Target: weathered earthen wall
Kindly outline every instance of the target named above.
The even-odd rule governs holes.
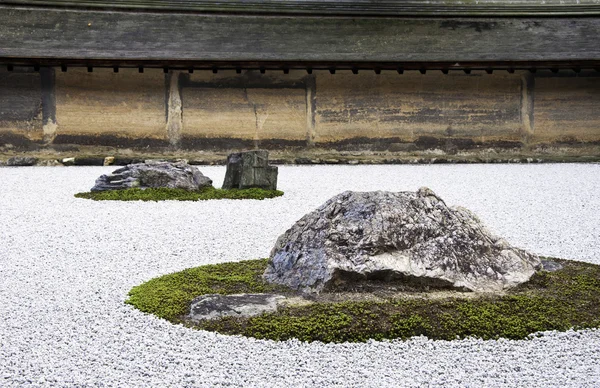
[[[317,77],[317,97],[316,142],[334,142],[347,139],[367,137],[380,138],[394,138],[406,142],[413,142],[421,136],[454,137],[470,138],[480,141],[503,140],[520,141],[522,125],[520,113],[521,83],[519,76],[494,74],[489,76],[484,72],[468,75],[461,73],[446,75],[439,72],[423,75],[415,71],[402,76],[390,71],[377,75],[372,72],[355,75],[348,71],[340,74],[319,73]]]
[[[15,146],[23,141],[34,140],[41,140],[43,135],[42,128],[42,96],[40,74],[34,71],[30,68],[15,68],[12,72],[8,72],[6,68],[0,69],[0,145],[12,141]]]
[[[207,72],[190,74],[182,74],[181,86],[183,113],[183,124],[182,135],[188,145],[225,145],[229,139],[241,140],[247,143],[273,142],[280,141],[284,144],[294,143],[304,146],[307,136],[306,89],[302,83],[305,72],[297,72],[284,76],[278,75],[260,76],[258,71],[243,75],[237,75],[235,71],[222,71],[215,75]]]
[[[27,70],[16,68],[11,72],[0,70],[0,146],[5,150],[15,148],[13,143],[28,141],[50,152],[58,145],[71,144],[75,146],[106,146],[177,155],[183,152],[226,150],[259,147],[305,153],[315,148],[336,151],[379,151],[407,153],[435,149],[454,155],[459,151],[494,148],[527,150],[540,144],[576,145],[600,143],[600,73],[589,71],[536,72],[518,71],[514,73],[474,71],[470,74],[408,71],[403,76],[389,70],[376,74],[372,71],[339,71],[334,74],[322,70],[308,74],[304,71],[277,72],[241,71],[197,72],[125,69],[94,68],[92,73],[85,68]]]
[[[136,69],[120,69],[117,74],[111,69],[94,69],[93,73],[84,68],[74,68],[64,72],[56,71],[56,107],[57,127],[54,142],[61,143],[78,143],[115,145],[121,139],[124,146],[128,145],[129,140],[137,141],[141,139],[154,140],[158,146],[167,139],[166,125],[166,93],[165,78],[162,70],[148,69],[141,73]]]
[[[532,138],[532,142],[562,142],[566,143],[577,142],[600,142],[600,77],[593,74],[585,73],[578,77],[574,77],[572,73],[563,73],[556,76],[540,76],[535,78],[534,101],[534,113],[535,127]]]

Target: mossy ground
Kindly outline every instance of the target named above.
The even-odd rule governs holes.
[[[191,201],[222,199],[254,199],[259,200],[281,196],[285,193],[278,190],[267,190],[258,188],[242,189],[229,189],[231,190],[218,189],[210,187],[199,191],[190,191],[181,189],[163,188],[149,188],[144,190],[136,188],[121,190],[113,190],[97,192],[88,192],[75,194],[75,197],[96,200],[135,201],[159,201],[168,200]]]
[[[502,296],[487,296],[474,299],[452,298],[439,299],[421,298],[404,298],[375,302],[371,301],[330,303],[315,303],[303,306],[282,307],[276,312],[249,318],[226,318],[202,322],[192,327],[228,334],[239,334],[263,339],[284,340],[295,338],[304,341],[347,342],[401,338],[423,335],[433,339],[449,340],[466,337],[523,339],[536,332],[551,330],[565,331],[571,328],[583,328],[600,327],[600,266],[579,262],[554,259],[565,267],[557,272],[539,272],[528,282]],[[263,283],[261,276],[267,264],[267,259],[198,267],[153,279],[132,289],[126,302],[139,309],[175,323],[187,323],[182,319],[188,312],[190,302],[199,295],[214,293],[223,294],[277,292],[290,294],[291,290]]]

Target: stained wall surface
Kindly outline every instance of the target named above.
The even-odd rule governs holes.
[[[307,126],[306,89],[300,80],[305,73],[299,76],[298,71],[284,77],[270,75],[262,77],[254,73],[238,77],[235,71],[223,71],[216,75],[206,72],[183,76],[182,87],[183,126],[182,133],[183,137],[214,138],[237,138],[247,140],[265,140],[276,139],[290,141],[302,141],[306,139]]]
[[[315,71],[311,74],[293,70],[286,74],[281,71],[234,71],[170,71],[166,74],[160,69],[129,69],[95,68],[90,73],[87,68],[43,69],[39,72],[28,69],[1,70],[0,75],[0,136],[0,146],[8,144],[20,136],[42,145],[73,144],[176,149],[235,149],[255,146],[275,149],[320,147],[333,149],[349,144],[356,150],[371,149],[374,142],[383,150],[399,144],[415,144],[420,148],[437,148],[450,141],[462,147],[528,146],[543,143],[594,143],[600,140],[600,73],[591,71],[530,72],[474,71],[469,75],[455,70],[449,73],[408,71],[402,75],[390,71],[374,72],[361,69],[356,75],[349,71]]]
[[[141,73],[136,69],[121,69],[116,74],[113,69],[99,68],[89,72],[84,68],[73,68],[65,72],[57,71],[55,91],[56,95],[56,116],[57,126],[56,135],[61,142],[68,141],[70,136],[74,136],[73,140],[77,143],[77,136],[81,139],[100,138],[104,136],[113,136],[127,138],[147,138],[166,139],[166,117],[165,78],[162,70],[148,69]]]
[[[0,132],[16,132],[30,139],[41,139],[42,123],[42,98],[40,74],[34,71],[30,68],[16,68],[9,72],[4,68],[0,70]]]
[[[460,73],[445,75],[440,72],[423,75],[416,71],[400,76],[394,72],[382,72],[379,76],[372,72],[355,75],[349,72],[340,74],[319,73],[317,77],[317,107],[316,142],[330,142],[355,137],[396,137],[403,141],[412,142],[420,136],[456,136],[473,138],[481,141],[503,139],[520,140],[521,122],[521,79],[517,76],[477,74],[468,75]]]
[[[576,77],[568,73],[555,77],[537,77],[535,81],[534,103],[535,125],[533,140],[539,142],[550,142],[557,141],[561,142],[586,141],[592,142],[600,140],[600,76],[586,76]]]

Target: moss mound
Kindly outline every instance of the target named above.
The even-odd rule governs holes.
[[[75,194],[75,197],[96,200],[135,201],[159,201],[168,200],[191,201],[222,199],[253,199],[260,200],[282,196],[284,193],[278,190],[267,190],[258,188],[242,189],[236,189],[224,190],[210,187],[199,191],[190,191],[182,189],[162,188],[149,188],[144,190],[136,188],[121,190],[113,190],[97,192],[87,192]]]
[[[456,297],[434,299],[425,297],[388,299],[384,301],[356,301],[317,303],[299,306],[280,307],[277,312],[248,318],[227,317],[194,325],[184,320],[192,300],[199,295],[212,293],[223,294],[275,292],[282,294],[294,294],[289,289],[264,283],[261,277],[268,260],[264,259],[198,267],[159,277],[133,288],[126,303],[130,304],[141,310],[176,323],[184,323],[195,328],[229,334],[238,334],[263,339],[284,340],[295,338],[305,341],[347,342],[401,338],[423,335],[433,339],[449,340],[466,337],[524,339],[536,332],[550,330],[566,331],[571,328],[585,328],[600,327],[600,266],[586,263],[554,259],[564,267],[557,272],[539,272],[528,282],[502,296],[486,296],[468,299]]]

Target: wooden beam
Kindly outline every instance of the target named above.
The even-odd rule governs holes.
[[[464,61],[495,62],[540,61],[600,61],[598,38],[600,18],[374,18],[261,16],[221,15],[174,13],[142,13],[75,10],[67,12],[55,9],[11,7],[0,7],[0,61],[12,58],[123,61],[267,61],[390,62],[438,62],[459,63]]]
[[[164,12],[202,12],[255,14],[259,13],[282,14],[350,15],[391,16],[553,16],[578,15],[600,15],[600,0],[430,0],[425,2],[421,0],[279,0],[231,0],[227,1],[213,0],[114,0],[108,1],[92,0],[2,0],[5,4],[54,7],[72,7],[98,9],[149,10]]]

